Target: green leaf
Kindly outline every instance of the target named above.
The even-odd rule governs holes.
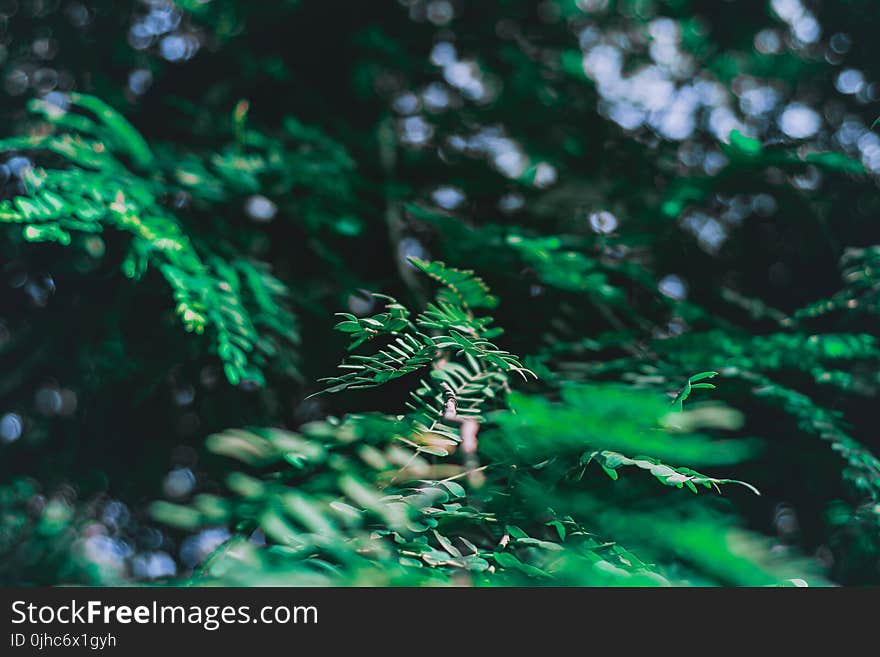
[[[734,129],[729,136],[730,144],[736,152],[747,157],[755,157],[761,154],[762,150],[762,146],[759,139],[747,137],[738,130]]]

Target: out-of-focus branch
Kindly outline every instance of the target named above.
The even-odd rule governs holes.
[[[483,485],[485,478],[477,456],[478,440],[477,435],[481,424],[476,419],[459,416],[457,409],[457,401],[454,391],[448,386],[444,385],[445,393],[445,400],[443,416],[444,421],[458,423],[460,427],[461,448],[463,455],[463,464],[468,474],[467,478],[470,485],[475,488]]]

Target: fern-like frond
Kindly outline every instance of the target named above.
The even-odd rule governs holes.
[[[841,259],[840,264],[843,273],[844,287],[829,298],[814,302],[803,308],[797,310],[793,315],[795,319],[808,319],[838,311],[844,311],[877,315],[880,312],[880,258],[880,246],[846,249]]]
[[[435,362],[430,374],[410,396],[410,401],[406,404],[412,413],[411,418],[415,425],[425,431],[434,433],[459,441],[458,428],[445,416],[450,413],[461,418],[470,418],[480,422],[485,419],[484,413],[497,405],[509,386],[508,379],[503,373],[493,369],[484,369],[476,359],[468,357],[463,364],[448,360]]]
[[[678,465],[723,465],[742,461],[755,453],[756,444],[743,440],[711,441],[698,434],[672,434],[663,429],[671,413],[668,401],[654,391],[609,384],[563,384],[561,388],[561,403],[513,391],[507,401],[514,412],[499,412],[491,417],[499,427],[497,438],[484,442],[492,457],[512,459],[529,463],[539,463],[546,459],[566,457],[571,467],[585,451],[614,451],[626,454],[640,454]],[[682,414],[674,413],[676,418],[688,415],[688,410]]]
[[[518,357],[498,347],[485,338],[500,334],[500,329],[488,327],[492,318],[474,316],[470,308],[458,298],[445,300],[442,288],[436,301],[411,320],[408,310],[391,297],[376,295],[387,300],[386,311],[368,318],[359,318],[349,313],[339,313],[344,319],[334,327],[352,337],[351,349],[380,336],[393,337],[372,355],[352,355],[339,368],[349,370],[345,375],[320,379],[330,386],[321,392],[337,392],[350,388],[374,387],[411,373],[442,359],[445,351],[483,364],[480,370],[516,373],[526,379],[535,374],[524,367]],[[422,265],[436,276],[449,278],[469,290],[467,296],[478,305],[485,305],[485,298],[480,297],[471,287],[476,280],[471,273],[448,269],[444,266],[434,267],[429,263]],[[481,280],[478,286],[484,296],[488,292]]]
[[[344,375],[319,379],[330,386],[321,392],[339,392],[349,388],[366,388],[378,386],[411,373],[429,365],[434,359],[438,348],[433,339],[421,333],[408,333],[391,341],[375,355],[353,355],[338,368],[349,371]]]
[[[63,112],[44,102],[33,105],[60,128],[76,129],[80,132],[37,136],[0,142],[0,149],[33,150],[36,160],[43,149],[65,159],[63,167],[35,167],[22,175],[26,193],[0,202],[0,223],[21,225],[25,241],[50,241],[69,246],[73,232],[95,233],[111,227],[131,236],[130,252],[121,265],[125,276],[138,279],[152,266],[161,273],[172,291],[178,315],[187,332],[212,334],[213,348],[222,361],[227,379],[234,385],[244,380],[264,383],[263,368],[282,351],[275,337],[291,345],[298,340],[294,318],[287,306],[288,290],[262,266],[244,260],[229,262],[209,253],[199,253],[175,216],[159,199],[168,191],[161,181],[128,167],[122,157],[141,170],[152,165],[152,155],[144,140],[125,119],[100,100],[76,93],[70,96],[71,108],[92,114],[96,122],[83,113]],[[293,371],[292,363],[286,356],[288,373]]]
[[[409,311],[394,299],[388,296],[374,293],[373,297],[386,300],[385,312],[369,317],[359,318],[349,313],[337,313],[337,316],[344,318],[333,328],[349,335],[351,342],[348,348],[350,350],[355,349],[363,343],[383,335],[398,335],[406,329],[414,329],[413,325],[409,320]]]
[[[680,467],[676,468],[665,464],[656,459],[645,457],[631,458],[617,452],[605,450],[587,452],[581,456],[579,465],[585,468],[592,462],[596,462],[611,479],[617,480],[619,476],[617,470],[625,466],[632,466],[648,471],[664,485],[680,488],[684,486],[697,494],[699,485],[720,492],[719,485],[732,483],[744,486],[756,494],[760,494],[752,484],[738,480],[713,478],[699,473],[689,468]]]
[[[865,446],[848,433],[846,426],[840,413],[822,407],[807,395],[777,383],[767,377],[754,373],[737,371],[735,375],[740,376],[754,385],[754,394],[774,405],[779,406],[797,419],[799,428],[809,434],[815,435],[831,444],[831,448],[845,460],[847,467],[844,471],[844,478],[870,500],[880,500],[880,460]]]
[[[444,302],[448,305],[459,305],[465,308],[493,308],[497,306],[499,299],[490,293],[488,285],[471,270],[461,270],[449,267],[445,263],[436,261],[426,261],[410,256],[409,261],[419,269],[444,287],[438,294],[438,301]]]

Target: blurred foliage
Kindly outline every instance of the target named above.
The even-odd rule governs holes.
[[[457,585],[864,585],[880,583],[880,444],[871,427],[880,378],[876,282],[880,259],[880,136],[871,130],[880,97],[874,34],[880,25],[873,3],[790,0],[507,0],[499,4],[454,0],[406,0],[339,5],[314,0],[251,2],[230,0],[0,1],[0,278],[0,559],[3,584],[111,584],[159,580],[176,584]]]

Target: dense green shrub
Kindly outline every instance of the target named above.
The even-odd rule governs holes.
[[[0,264],[5,282],[0,297],[0,552],[4,584],[51,584],[166,580],[172,583],[371,585],[737,585],[868,584],[880,581],[880,463],[872,419],[880,379],[877,304],[880,137],[871,131],[877,97],[872,32],[880,18],[869,3],[515,0],[496,3],[433,0],[369,3],[178,1],[55,3],[24,1],[2,8],[5,137],[0,143]]]

